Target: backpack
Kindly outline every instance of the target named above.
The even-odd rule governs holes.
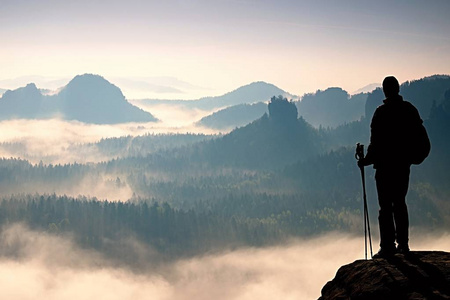
[[[412,138],[410,145],[409,153],[410,157],[410,162],[413,164],[418,165],[422,163],[428,156],[430,152],[431,148],[431,144],[426,130],[422,123],[416,129],[414,133],[411,138]]]

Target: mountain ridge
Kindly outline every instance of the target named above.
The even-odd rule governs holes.
[[[151,114],[129,103],[125,98],[120,88],[98,75],[88,74],[76,75],[67,85],[53,93],[39,89],[33,84],[13,90],[6,91],[0,99],[0,119],[12,119],[16,118],[35,119],[45,119],[57,117],[69,120],[78,120],[83,122],[105,124],[129,122],[153,122],[158,120]],[[214,122],[223,124],[218,125],[221,129],[230,128],[246,125],[260,116],[260,109],[243,106],[248,116],[241,118],[242,112],[237,105],[267,102],[271,97],[281,95],[295,100],[301,98],[290,94],[270,83],[262,81],[256,81],[238,88],[221,96],[205,97],[194,100],[161,100],[151,99],[137,100],[144,104],[146,110],[152,111],[152,105],[166,104],[175,105],[179,109],[195,109],[216,112],[216,114],[204,117],[199,123],[207,127],[215,128]],[[299,115],[315,127],[336,127],[350,122],[359,120],[362,116],[369,120],[375,108],[380,105],[383,98],[382,90],[378,88],[369,93],[351,95],[341,88],[328,88],[311,93],[303,95],[300,101],[296,101]],[[400,91],[405,98],[418,107],[423,119],[427,119],[434,101],[438,106],[443,100],[443,94],[445,90],[450,89],[450,75],[435,75],[403,83]],[[108,101],[100,104],[106,97]],[[232,110],[236,114],[231,116]],[[140,106],[137,102],[132,102]]]
[[[269,101],[271,97],[280,95],[292,97],[292,95],[270,83],[262,81],[256,81],[219,96],[202,97],[202,98],[191,100],[175,100],[153,99],[145,99],[139,100],[148,105],[165,104],[175,104],[185,106],[189,108],[195,108],[204,110],[208,110],[227,107],[242,104],[253,104],[253,103]]]
[[[434,75],[415,80],[403,82],[400,86],[400,95],[402,95],[404,99],[412,103],[418,110],[421,116],[424,120],[429,118],[432,106],[441,104],[444,100],[444,95],[446,91],[450,89],[450,75]],[[365,115],[366,119],[370,120],[376,108],[382,104],[382,100],[385,98],[381,88],[377,88],[368,94],[365,106]]]
[[[29,83],[24,87],[13,90],[6,91],[0,99],[0,119],[4,120],[20,118],[29,119],[46,119],[57,117],[67,120],[75,120],[87,123],[102,124],[109,124],[135,122],[154,122],[158,120],[152,114],[141,109],[131,104],[127,101],[118,87],[112,84],[101,76],[92,74],[76,75],[70,82],[56,93],[52,95],[45,95],[38,89],[34,83]]]
[[[246,125],[259,118],[263,115],[268,112],[267,105],[263,102],[259,102],[251,104],[239,104],[228,107],[220,110],[201,119],[195,123],[198,126],[202,126],[215,129],[222,130],[232,129],[238,127]]]
[[[297,105],[299,113],[307,121],[315,127],[336,127],[345,123],[358,120],[364,115],[364,111],[367,95],[363,93],[359,94],[351,95],[346,91],[338,87],[331,87],[324,90],[319,90],[314,93],[303,95],[301,101],[297,101]]]

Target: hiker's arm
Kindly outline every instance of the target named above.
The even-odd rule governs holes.
[[[371,127],[371,132],[370,143],[367,149],[367,153],[365,157],[361,163],[365,166],[369,165],[374,164],[376,159],[377,153],[377,146],[379,145],[379,141],[378,141],[380,136],[379,129],[377,111],[375,111],[370,127]]]

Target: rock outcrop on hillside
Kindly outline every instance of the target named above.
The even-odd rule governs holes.
[[[343,299],[363,299],[367,300],[374,299],[450,299],[450,253],[437,251],[414,251],[407,255],[397,254],[391,258],[385,259],[359,260],[347,265],[341,267],[338,271],[334,279],[326,284],[322,290],[322,295],[318,300]]]

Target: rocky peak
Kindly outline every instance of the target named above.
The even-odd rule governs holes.
[[[450,299],[450,253],[437,251],[414,251],[407,255],[401,255],[399,254],[387,259],[358,260],[350,264],[341,267],[338,271],[334,279],[326,284],[322,290],[322,295],[318,300],[342,299]]]
[[[123,102],[125,99],[120,89],[116,86],[112,84],[101,76],[92,74],[84,74],[82,75],[78,75],[71,80],[61,92],[62,95],[67,98],[67,101],[82,102],[86,102],[92,104],[92,102],[99,102],[103,105],[109,105],[113,102],[118,103]]]
[[[9,97],[14,97],[15,95],[19,95],[22,97],[28,97],[26,98],[41,96],[41,94],[38,89],[34,83],[30,83],[23,87],[19,88],[15,90],[8,90],[3,94],[4,99],[8,98]]]

